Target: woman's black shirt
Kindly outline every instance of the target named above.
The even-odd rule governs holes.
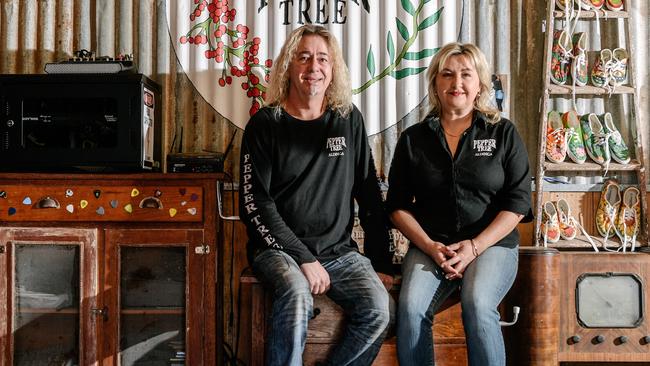
[[[532,220],[531,201],[531,184],[527,151],[512,122],[504,118],[493,124],[488,122],[484,115],[475,112],[471,127],[461,136],[455,157],[452,156],[446,142],[439,118],[429,116],[422,122],[410,127],[403,132],[397,144],[390,170],[387,203],[389,212],[399,209],[409,210],[432,240],[448,244],[475,237],[489,225],[500,211],[508,211],[525,215],[524,221]],[[514,247],[520,242],[516,228],[495,245]]]

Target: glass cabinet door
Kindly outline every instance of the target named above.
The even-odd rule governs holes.
[[[97,287],[93,285],[96,277],[93,273],[85,270],[88,266],[84,264],[87,254],[95,248],[95,235],[74,235],[51,236],[37,229],[30,232],[8,228],[1,236],[10,259],[7,273],[10,277],[7,299],[11,339],[11,354],[13,365],[82,365],[94,359],[94,346],[85,341],[90,334],[84,334],[84,329],[90,329],[89,318],[84,312],[90,305],[86,301],[94,301],[94,295],[82,292]]]
[[[185,308],[186,298],[185,293],[187,273],[186,268],[187,255],[184,247],[135,247],[123,246],[119,248],[120,266],[120,355],[121,365],[158,365],[185,364]]]
[[[201,244],[202,232],[189,230],[111,230],[107,236],[107,241],[109,256],[108,273],[114,268],[116,276],[110,276],[107,280],[107,284],[116,283],[118,289],[114,293],[119,295],[115,304],[117,318],[111,326],[117,327],[118,338],[115,343],[119,364],[124,366],[139,365],[181,365],[200,364],[201,356],[193,354],[191,363],[189,338],[201,336],[200,322],[189,322],[195,307],[201,307],[202,285],[202,276],[192,275],[192,271],[201,271],[203,260],[194,250],[195,246]]]

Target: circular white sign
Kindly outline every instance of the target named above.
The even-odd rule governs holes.
[[[461,2],[453,0],[410,0],[388,1],[357,0],[171,0],[167,4],[167,18],[172,44],[182,68],[202,96],[224,117],[240,128],[244,128],[251,115],[257,111],[263,103],[273,58],[278,54],[286,37],[293,29],[308,23],[324,25],[335,35],[341,46],[350,73],[353,90],[353,101],[364,115],[368,134],[373,135],[395,124],[420,104],[427,94],[426,67],[439,47],[458,38],[462,8]]]

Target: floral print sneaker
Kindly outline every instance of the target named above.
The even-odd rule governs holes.
[[[561,238],[567,240],[571,240],[575,238],[577,233],[576,221],[571,215],[571,209],[567,201],[563,199],[559,199],[556,203],[559,225],[560,234]]]
[[[555,205],[550,200],[544,203],[542,214],[541,230],[545,243],[556,243],[560,238],[560,229],[557,212]]]
[[[591,113],[582,116],[580,121],[581,125],[584,144],[588,155],[595,162],[602,165],[608,164],[610,160],[610,156],[607,138],[602,125],[596,114]]]
[[[560,163],[565,160],[567,152],[567,145],[566,143],[564,129],[559,112],[555,111],[550,111],[548,117],[547,123],[546,144],[546,156],[551,162]]]
[[[606,7],[611,11],[619,11],[623,10],[623,5],[624,7],[623,0],[606,0]]]
[[[614,225],[618,212],[621,201],[620,191],[620,187],[617,181],[612,178],[604,183],[603,189],[601,195],[596,213],[596,226],[599,233],[603,238],[611,238],[615,233]]]
[[[568,32],[561,30],[554,30],[553,41],[551,65],[551,81],[556,84],[560,85],[564,85],[567,81],[572,56],[571,52],[572,48],[571,38]]]
[[[587,157],[583,140],[582,131],[577,113],[573,110],[567,112],[562,115],[562,121],[564,126],[566,143],[567,145],[567,154],[571,160],[578,164],[583,164],[586,160]]]
[[[609,49],[602,49],[597,56],[593,67],[591,73],[591,80],[593,85],[599,87],[603,87],[609,84],[609,66],[612,62],[612,51]]]
[[[574,58],[571,64],[571,75],[575,84],[579,86],[584,86],[587,84],[589,77],[587,63],[587,55],[586,51],[587,45],[587,32],[579,32],[574,34],[572,38],[573,48],[572,53]]]
[[[601,9],[605,3],[605,0],[580,0],[580,5],[583,9],[588,10],[592,10]]]
[[[627,67],[628,55],[626,50],[622,48],[617,48],[612,51],[612,60],[609,69],[609,81],[610,85],[614,86],[618,86],[622,85],[625,81],[627,77]]]
[[[641,217],[639,196],[641,192],[635,187],[632,186],[625,189],[623,193],[623,197],[616,223],[616,226],[620,234],[624,237],[624,241],[631,240],[637,236],[640,217]]]
[[[608,143],[609,149],[611,153],[611,157],[616,161],[621,164],[627,164],[631,161],[629,150],[618,129],[614,124],[611,113],[608,112],[601,116],[601,118],[604,122],[604,128],[605,132],[608,136]]]

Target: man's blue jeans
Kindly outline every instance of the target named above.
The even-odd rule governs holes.
[[[328,359],[328,365],[370,365],[376,356],[385,337],[390,318],[390,297],[368,259],[357,252],[350,252],[336,259],[321,263],[330,276],[331,287],[326,295],[343,308],[347,316],[347,327],[339,343]],[[273,306],[270,330],[267,334],[266,366],[302,365],[302,355],[305,345],[308,321],[313,315],[313,298],[307,281],[296,262],[287,254],[279,250],[268,249],[257,255],[253,262],[253,271],[272,292]]]
[[[515,279],[518,265],[518,248],[490,247],[478,257],[466,268],[462,279],[452,280],[445,279],[445,272],[428,256],[413,245],[409,249],[402,265],[403,276],[397,313],[397,344],[400,366],[416,366],[434,365],[432,326],[435,313],[449,295],[460,286],[462,315],[470,366],[498,366],[505,365],[505,348],[499,322],[500,315],[497,307],[512,285]]]

